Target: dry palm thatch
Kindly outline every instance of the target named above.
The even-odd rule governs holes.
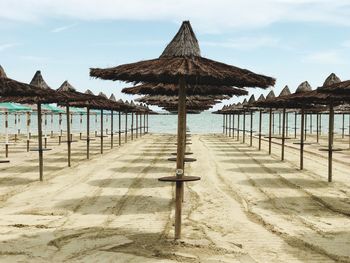
[[[343,95],[350,96],[350,80],[345,81],[341,81],[333,72],[326,80],[323,85],[323,86],[318,88],[317,91],[326,93],[330,93],[336,95]]]
[[[45,96],[46,92],[41,91],[43,90],[38,90],[35,86],[17,81],[12,79],[8,78],[3,68],[0,65],[0,96],[5,97],[9,97],[30,96]]]
[[[123,93],[135,95],[167,95],[169,96],[178,95],[179,90],[178,85],[174,84],[166,84],[160,83],[156,84],[152,84],[146,83],[148,84],[143,84],[132,87],[122,89]],[[195,95],[218,95],[239,96],[243,96],[248,94],[248,92],[241,88],[237,88],[226,86],[220,86],[220,89],[216,86],[202,85],[193,85],[186,89],[186,94],[190,96]]]
[[[275,84],[275,79],[265,76],[256,74],[250,71],[201,57],[198,42],[189,21],[185,21],[178,32],[159,58],[155,59],[138,62],[105,69],[93,68],[90,71],[90,76],[108,80],[122,80],[127,82],[166,83],[178,84],[180,78],[184,77],[187,84],[196,85],[222,85],[241,87],[257,87],[266,88]]]
[[[176,96],[145,96],[136,100],[139,102],[142,102],[147,104],[151,104],[155,102],[162,101],[166,103],[168,102],[177,103],[178,101],[178,97]],[[221,95],[211,96],[207,95],[209,96],[187,96],[186,99],[187,102],[196,101],[214,101],[214,100],[218,101],[226,99],[229,99],[229,97],[225,95]]]

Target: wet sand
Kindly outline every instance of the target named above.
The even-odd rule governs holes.
[[[298,151],[291,146],[286,148],[286,162],[279,162],[280,146],[274,143],[272,156],[268,156],[266,141],[261,152],[256,149],[256,138],[252,147],[222,135],[192,135],[192,144],[188,146],[198,161],[186,165],[186,174],[203,177],[201,181],[186,184],[183,212],[183,239],[173,242],[174,203],[174,188],[171,184],[158,182],[156,178],[172,175],[176,163],[166,160],[176,148],[174,135],[148,135],[118,147],[115,136],[115,149],[109,150],[109,138],[105,138],[105,154],[99,155],[99,140],[93,141],[93,155],[90,161],[85,161],[85,142],[81,141],[73,144],[73,167],[67,168],[65,143],[58,147],[56,140],[49,140],[49,146],[55,150],[44,153],[45,182],[38,182],[37,152],[25,153],[25,143],[18,143],[10,149],[10,164],[1,164],[0,187],[0,262],[63,262],[268,262],[350,262],[350,178],[348,174],[349,167],[341,157],[334,165],[334,183],[326,183],[327,173],[327,162],[324,156],[311,153],[305,156],[305,171],[298,171]]]

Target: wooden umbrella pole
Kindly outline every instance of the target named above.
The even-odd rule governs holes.
[[[349,144],[349,149],[350,147],[350,114],[348,114],[348,130]]]
[[[79,138],[81,141],[82,137],[82,121],[83,115],[84,114],[80,113],[80,117],[79,128]]]
[[[281,135],[281,112],[279,112],[279,128],[278,126],[279,130],[279,135]]]
[[[251,109],[250,116],[250,147],[252,147],[253,137],[253,112]]]
[[[27,120],[26,124],[27,128],[27,152],[29,152],[30,144],[30,114],[28,111],[26,114]]]
[[[273,121],[272,116],[273,116],[272,112],[272,108],[270,108],[269,113],[269,154],[271,154],[271,150],[272,138],[272,123]]]
[[[246,113],[247,112],[243,111],[243,143],[245,143],[245,139],[246,135],[245,137],[246,131]]]
[[[285,136],[288,137],[289,133],[289,127],[288,122],[289,124],[288,115],[289,117],[289,112],[286,112],[286,125],[285,132]]]
[[[225,133],[227,137],[228,131],[228,116],[229,115],[225,114],[225,124],[226,122],[225,129]]]
[[[282,162],[284,160],[284,156],[285,142],[285,132],[286,128],[285,130],[286,122],[286,110],[287,109],[283,108],[282,119],[282,147],[281,158]]]
[[[71,134],[70,127],[70,112],[69,105],[67,102],[66,107],[66,115],[67,121],[66,119],[67,123],[67,139],[68,155],[68,167],[72,166],[71,165],[71,137],[70,132]]]
[[[128,128],[127,121],[128,113],[126,110],[125,115],[125,143],[127,143],[127,136]]]
[[[179,89],[178,110],[178,114],[177,147],[177,159],[176,166],[177,170],[176,174],[179,178],[183,177],[184,164],[185,142],[186,122],[185,118],[186,112],[186,98],[185,81],[182,77],[179,82]],[[176,182],[176,197],[175,220],[175,239],[181,238],[181,224],[182,202],[182,194],[183,182]]]
[[[86,134],[87,139],[86,137],[87,143],[87,159],[91,158],[90,157],[90,109],[91,108],[87,107],[87,123],[86,128],[87,130],[86,129],[87,136]]]
[[[235,136],[235,113],[231,114],[233,115],[232,126],[232,138],[236,137]]]
[[[232,129],[231,124],[231,114],[227,115],[229,116],[229,137],[231,137],[231,132],[232,131],[231,127]]]
[[[295,112],[294,119],[294,138],[297,138],[297,112]]]
[[[95,119],[95,137],[97,137],[97,114],[96,112]]]
[[[136,119],[136,138],[138,138],[138,113],[137,112],[135,113],[136,117],[135,115]]]
[[[15,130],[16,131],[15,134],[14,133],[15,137],[14,139],[16,143],[17,141],[17,130],[16,132],[17,128],[18,128],[17,121],[17,113],[15,113],[14,116]]]
[[[307,113],[304,118],[305,118],[304,122],[305,120],[304,133],[304,139],[306,142],[307,136]]]
[[[258,134],[259,138],[259,144],[258,148],[260,152],[261,149],[261,141],[262,133],[261,135],[262,131],[262,110],[260,110],[259,113],[259,136]]]
[[[113,147],[114,141],[113,136],[114,138],[114,130],[113,123],[114,125],[113,121],[114,123],[113,116],[113,110],[111,110],[111,150]]]
[[[312,120],[313,115],[314,114],[310,113],[310,129],[309,134],[312,134],[313,124],[313,118]]]
[[[333,146],[334,128],[334,112],[333,103],[331,102],[329,106],[329,126],[328,145],[328,182],[332,182],[332,164]]]
[[[149,127],[149,113],[147,113],[147,118],[146,123],[147,121],[147,126],[146,131],[148,135]]]
[[[240,131],[240,113],[237,114],[238,116],[237,131],[237,141],[239,141]]]
[[[142,114],[140,111],[140,116],[139,120],[140,122],[139,126],[140,130],[139,132],[140,138],[142,135]]]
[[[144,113],[143,116],[144,116],[143,119],[143,124],[144,122],[143,129],[143,134],[146,134],[146,113]]]
[[[118,114],[118,138],[119,146],[121,146],[121,111],[119,111]]]
[[[9,152],[9,141],[8,126],[8,112],[5,112],[5,157],[8,158]]]
[[[44,120],[44,128],[45,126],[44,131],[45,134],[44,135],[44,147],[46,150],[47,146],[47,113],[45,113],[44,116],[45,117]]]
[[[101,109],[100,112],[101,117],[100,120],[100,134],[101,132],[100,137],[100,153],[103,154],[103,133],[104,135],[103,128],[103,109]]]
[[[62,132],[62,113],[59,113],[59,131],[60,129],[59,136],[59,146],[61,144]]]
[[[319,143],[319,115],[317,112],[316,117],[316,142]]]
[[[223,118],[223,127],[222,125],[223,129],[223,134],[225,134],[225,116],[226,115],[222,114]]]
[[[304,127],[305,123],[304,116],[304,109],[302,106],[301,111],[301,126],[300,143],[300,170],[303,170],[303,158],[304,142]]]
[[[42,139],[42,124],[41,107],[41,103],[38,103],[37,105],[38,129],[38,144],[39,162],[39,180],[42,181],[43,181],[43,156]]]
[[[343,112],[342,117],[342,139],[344,139],[345,133],[345,115]]]
[[[134,126],[134,114],[135,113],[131,112],[131,140],[133,140]]]

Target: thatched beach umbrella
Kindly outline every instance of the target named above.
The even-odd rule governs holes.
[[[178,124],[177,171],[177,176],[168,180],[176,182],[176,199],[175,222],[175,239],[180,238],[181,230],[181,219],[182,197],[181,195],[184,181],[194,180],[199,178],[184,177],[183,171],[184,167],[185,138],[186,126],[185,120],[186,108],[185,99],[187,93],[191,87],[186,85],[223,85],[241,87],[258,87],[267,88],[275,83],[274,79],[266,76],[254,74],[253,72],[228,65],[201,57],[198,42],[189,22],[185,21],[178,32],[159,58],[151,60],[147,60],[105,69],[91,69],[90,76],[97,77],[102,79],[117,80],[123,80],[129,82],[165,83],[178,84],[179,97],[178,106]]]
[[[39,155],[39,178],[41,182],[43,179],[43,151],[49,149],[43,149],[42,140],[42,124],[41,107],[43,103],[53,103],[67,99],[64,96],[51,89],[44,80],[42,76],[40,71],[37,71],[29,85],[32,93],[18,93],[23,95],[14,94],[11,96],[6,96],[1,98],[1,101],[10,101],[25,104],[37,104],[38,128],[38,149],[31,149],[38,151]]]

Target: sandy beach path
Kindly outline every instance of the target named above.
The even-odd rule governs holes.
[[[100,155],[96,154],[92,160],[84,162],[84,143],[76,143],[76,157],[73,168],[67,168],[64,163],[52,161],[52,166],[60,169],[47,172],[47,179],[43,182],[34,181],[29,184],[8,184],[12,190],[8,193],[5,186],[1,186],[2,199],[0,209],[0,261],[7,262],[200,262],[331,262],[338,260],[349,262],[349,216],[334,209],[339,205],[334,202],[332,207],[322,204],[323,196],[316,197],[315,189],[324,191],[329,200],[336,199],[341,192],[337,185],[330,187],[307,173],[299,173],[291,163],[282,163],[270,156],[220,135],[192,135],[192,145],[188,146],[198,161],[186,165],[186,174],[200,176],[203,180],[186,185],[183,212],[183,240],[173,242],[174,204],[174,188],[172,184],[158,182],[157,178],[172,175],[176,163],[167,160],[176,149],[175,135],[148,135]],[[33,180],[35,175],[22,168],[15,173],[7,172],[4,168],[0,177],[5,178],[13,176]],[[57,149],[47,157],[65,155],[64,149]],[[28,167],[33,170],[37,164],[29,161]],[[98,152],[98,142],[93,148]]]

